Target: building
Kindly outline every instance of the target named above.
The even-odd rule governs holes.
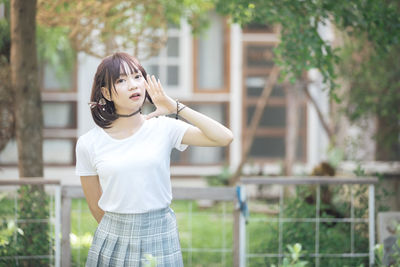
[[[253,25],[243,29],[236,25],[229,25],[225,19],[215,14],[210,14],[211,24],[209,29],[200,37],[196,39],[191,35],[190,26],[183,21],[180,28],[170,28],[167,46],[161,50],[158,56],[142,61],[148,73],[158,76],[161,80],[168,95],[179,100],[192,108],[217,120],[232,129],[235,139],[228,148],[215,148],[191,147],[182,153],[174,151],[172,155],[172,176],[180,180],[201,181],[200,177],[219,173],[226,164],[233,170],[240,162],[244,143],[248,136],[249,124],[268,75],[273,65],[272,50],[278,40],[274,28],[260,25]],[[43,65],[40,71],[44,117],[44,147],[45,177],[54,178],[61,178],[66,182],[80,181],[74,174],[75,154],[75,146],[77,138],[94,126],[88,105],[92,81],[99,59],[80,53],[74,69],[62,77],[57,77],[51,67]],[[288,129],[287,116],[287,90],[294,89],[288,84],[274,87],[265,109],[250,152],[250,159],[244,170],[248,174],[281,174],[286,145],[285,138]],[[295,172],[300,173],[306,172],[325,158],[328,141],[312,105],[306,101],[305,97],[299,96],[299,125]],[[10,142],[0,155],[0,177],[9,178],[18,177],[16,142]],[[311,71],[309,75],[311,82],[307,85],[313,96],[317,99],[323,113],[329,114],[329,104],[327,92],[322,90],[322,83],[317,71]],[[331,33],[329,28],[324,28],[321,33],[329,37]]]

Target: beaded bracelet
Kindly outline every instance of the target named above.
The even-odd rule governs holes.
[[[178,116],[179,112],[185,108],[187,106],[182,104],[183,105],[179,110],[179,106],[181,103],[180,104],[178,99],[176,99],[177,106],[177,110],[175,118],[178,120]]]

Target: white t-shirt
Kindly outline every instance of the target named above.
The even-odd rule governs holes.
[[[101,128],[97,126],[79,138],[76,147],[76,175],[81,176],[87,176],[98,175],[102,191],[102,195],[98,203],[99,207],[105,211],[120,213],[141,213],[163,208],[171,204],[172,196],[170,177],[170,157],[173,147],[183,152],[188,146],[180,143],[189,125],[182,121],[163,116],[159,116],[145,121],[143,125],[131,136],[124,139],[114,139]]]

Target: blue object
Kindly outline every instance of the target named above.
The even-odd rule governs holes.
[[[241,212],[245,219],[246,224],[248,224],[249,211],[248,209],[247,202],[242,200],[241,193],[241,188],[242,187],[238,186],[236,188],[237,197],[239,202],[239,208]]]

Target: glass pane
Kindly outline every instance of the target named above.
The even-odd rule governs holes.
[[[274,106],[266,106],[259,125],[263,127],[286,127],[286,108],[283,106],[276,107]],[[249,106],[251,107],[247,107],[247,125],[250,125],[255,111],[255,106]]]
[[[211,164],[222,163],[225,159],[225,154],[226,148],[220,147],[191,147],[189,151],[189,159],[190,163],[195,164]],[[210,117],[224,125],[227,125],[226,118],[225,110],[225,105],[221,104],[195,104],[191,105],[193,109],[205,115]]]
[[[146,66],[145,69],[148,75],[153,75],[159,78],[160,78],[159,66],[157,65],[149,65],[151,66]]]
[[[262,93],[265,86],[265,78],[267,77],[254,76],[256,77],[247,77],[246,80],[247,96],[250,97],[257,97],[261,96]],[[270,96],[273,97],[285,97],[285,94],[283,86],[278,84],[279,85],[275,85],[272,91]]]
[[[255,157],[269,157],[280,158],[284,157],[285,153],[285,142],[284,137],[255,137],[250,151],[250,156]]]
[[[3,164],[17,164],[18,162],[18,155],[17,144],[15,140],[10,140],[5,147],[0,153],[0,163]]]
[[[177,150],[178,149],[173,149],[171,153],[171,164],[182,163],[181,160],[182,162],[182,155],[181,157],[182,153],[181,155],[182,152]]]
[[[215,164],[222,163],[224,159],[224,149],[221,147],[200,147],[192,146],[188,149],[189,155],[189,163],[192,164]]]
[[[55,139],[48,139],[43,141],[43,150],[44,162],[48,164],[48,163],[57,164],[72,164],[73,160],[74,143],[73,140]]]
[[[192,104],[191,107],[195,110],[205,115],[210,117],[215,120],[223,124],[223,125],[227,125],[225,104]]]
[[[73,88],[72,73],[66,73],[60,77],[61,76],[55,73],[54,67],[47,65],[46,65],[44,69],[44,78],[43,85],[45,90],[50,91],[59,91],[72,90]]]
[[[247,61],[247,66],[250,67],[271,67],[275,64],[272,60],[273,56],[273,46],[266,45],[262,46],[260,46],[250,45],[246,47]]]
[[[176,37],[169,37],[167,41],[167,56],[170,57],[179,57],[179,39]]]
[[[306,128],[306,119],[305,114],[306,116],[306,109],[305,111],[306,106],[301,105],[300,107],[299,105],[299,129],[303,129]]]
[[[214,13],[211,13],[210,18],[211,23],[209,29],[198,39],[198,49],[196,57],[197,71],[197,87],[200,89],[210,89],[219,90],[224,87],[224,26],[223,28],[224,23],[222,19]]]
[[[45,163],[68,164],[72,164],[73,160],[74,144],[73,140],[53,139],[47,139],[43,141],[43,155]],[[17,143],[13,140],[8,143],[4,149],[0,154],[0,164],[17,164],[18,160]]]
[[[243,31],[247,33],[248,32],[265,32],[272,33],[273,31],[273,27],[274,26],[265,24],[254,22],[252,23],[248,23],[250,24],[245,25]]]
[[[178,66],[168,66],[167,69],[167,85],[172,86],[177,86],[178,84],[178,76],[179,78],[178,70],[179,70]]]
[[[44,125],[45,128],[72,128],[76,125],[75,120],[75,109],[73,103],[43,103],[43,107]]]
[[[305,143],[304,145],[303,137],[299,135],[298,134],[297,141],[296,158],[298,160],[303,160],[304,149]]]

